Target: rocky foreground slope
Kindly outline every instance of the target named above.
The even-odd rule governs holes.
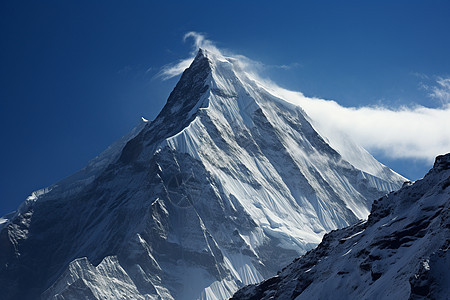
[[[434,166],[424,178],[413,183],[405,184],[403,188],[374,202],[368,220],[343,229],[337,230],[325,235],[318,247],[302,256],[286,267],[276,276],[256,285],[247,286],[236,293],[232,299],[399,299],[450,299],[450,222],[449,218],[450,198],[450,154],[437,157]]]

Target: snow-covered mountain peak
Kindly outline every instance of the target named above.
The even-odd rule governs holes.
[[[289,97],[289,93],[280,93],[269,81],[259,78],[252,70],[251,64],[246,59],[239,56],[226,56],[217,51],[200,49],[192,64],[197,65],[200,61],[205,60],[209,63],[209,76],[205,77],[205,86],[208,86],[207,93],[197,104],[194,110],[190,112],[190,116],[194,115],[199,108],[207,108],[211,110],[215,110],[220,114],[239,121],[238,127],[249,128],[254,126],[251,115],[256,111],[274,104],[282,111],[293,111],[302,115],[313,127],[325,142],[329,144],[333,150],[339,153],[345,160],[366,173],[385,180],[402,182],[407,180],[379,162],[363,148],[356,143],[345,132],[338,132],[332,128],[324,128],[306,115],[300,104]]]
[[[369,172],[348,160],[346,152],[338,151],[314,128],[302,109],[275,95],[244,70],[238,59],[200,48],[189,68],[185,70],[160,113],[153,121],[141,123],[135,130],[114,144],[89,163],[86,168],[40,193],[36,193],[16,214],[0,224],[0,288],[7,299],[34,299],[41,295],[46,299],[91,298],[122,298],[124,291],[134,299],[160,298],[167,299],[223,299],[231,296],[240,286],[260,281],[275,273],[279,267],[315,246],[326,232],[352,224],[367,216],[373,200],[401,186],[404,179],[382,165],[366,152],[361,152],[362,161],[370,161],[381,173]],[[346,151],[356,153],[351,143]]]
[[[201,96],[206,92],[208,88],[207,79],[211,73],[210,59],[205,54],[207,51],[200,49],[190,66],[183,73],[180,79],[174,89],[169,96],[165,106],[155,120],[157,122],[163,122],[168,119],[180,121],[187,120],[194,114]]]

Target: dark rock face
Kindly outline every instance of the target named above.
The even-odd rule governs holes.
[[[450,265],[450,252],[448,251],[449,245],[445,245],[443,248],[431,254],[429,259],[425,259],[420,263],[417,272],[409,279],[411,292],[409,299],[413,300],[420,299],[446,299],[444,297],[449,295],[450,289],[450,280],[448,272]]]
[[[450,167],[450,160],[448,154],[446,155],[441,155],[437,156],[432,170],[439,172],[442,171],[448,170]]]
[[[104,257],[122,252],[124,241],[130,240],[129,231],[138,231],[143,226],[140,220],[155,207],[151,202],[159,194],[164,193],[164,183],[155,171],[147,168],[148,161],[144,163],[139,159],[146,144],[154,145],[184,128],[196,115],[188,117],[188,113],[194,108],[200,97],[209,87],[203,83],[211,71],[208,60],[200,51],[195,63],[185,72],[169,98],[168,103],[158,117],[159,126],[147,126],[125,144],[116,162],[112,162],[93,182],[83,187],[81,191],[58,199],[61,195],[56,192],[45,195],[43,200],[23,206],[23,211],[0,231],[0,285],[4,299],[36,299],[61,273],[71,261],[79,257],[86,256],[94,265],[98,265]],[[132,207],[131,203],[134,199],[137,191],[144,193],[148,199],[138,207]],[[153,187],[143,184],[147,179],[155,177]],[[86,236],[101,236],[87,243]],[[157,158],[150,160],[150,165],[159,163]],[[150,270],[157,275],[160,271]],[[56,186],[55,191],[63,189]]]
[[[437,157],[434,166],[423,179],[411,184],[406,184],[398,191],[390,194],[374,202],[368,221],[335,231],[325,235],[322,242],[317,247],[294,261],[276,276],[256,285],[250,285],[238,291],[231,299],[390,299],[446,299],[450,294],[450,222],[449,218],[450,194],[450,153]]]

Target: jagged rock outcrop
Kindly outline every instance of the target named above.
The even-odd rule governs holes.
[[[368,220],[343,229],[336,230],[324,236],[323,241],[314,249],[297,259],[285,268],[276,276],[256,285],[249,285],[236,293],[232,299],[400,299],[448,299],[450,295],[450,228],[449,212],[450,204],[450,154],[437,157],[434,166],[424,178],[413,183],[407,183],[398,191],[389,194],[374,202]]]

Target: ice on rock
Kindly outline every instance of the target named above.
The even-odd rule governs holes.
[[[400,299],[448,299],[450,292],[450,223],[449,219],[450,193],[450,153],[437,157],[435,165],[425,177],[375,201],[367,222],[361,222],[346,228],[334,231],[326,235],[318,246],[283,269],[278,276],[270,278],[259,284],[247,286],[236,293],[232,299]]]

